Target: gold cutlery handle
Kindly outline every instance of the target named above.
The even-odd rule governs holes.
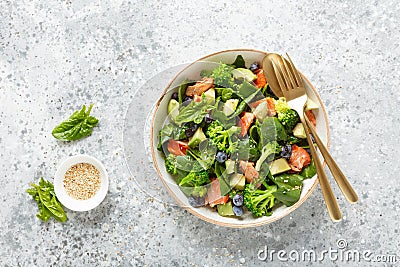
[[[355,203],[358,201],[358,197],[356,193],[351,185],[348,180],[342,172],[337,164],[332,157],[315,130],[314,127],[306,116],[304,116],[308,127],[307,127],[311,132],[319,149],[325,160],[336,182],[341,190],[343,194],[350,203]]]
[[[300,118],[306,131],[307,140],[309,144],[311,153],[313,158],[317,173],[320,185],[325,202],[327,208],[332,221],[337,222],[342,221],[342,214],[338,205],[336,198],[328,181],[326,174],[318,156],[317,152],[310,137],[310,132],[309,134],[308,128],[303,118]]]

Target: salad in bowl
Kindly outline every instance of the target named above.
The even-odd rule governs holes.
[[[168,187],[176,194],[178,189],[179,200],[191,210],[200,210],[228,220],[248,220],[274,216],[275,210],[290,208],[301,199],[304,185],[308,179],[315,178],[316,170],[310,153],[305,131],[297,113],[291,109],[285,99],[276,97],[270,89],[261,65],[262,57],[246,64],[246,55],[237,54],[234,60],[228,61],[207,62],[201,67],[197,66],[198,71],[197,75],[189,75],[165,94],[163,98],[166,115],[155,135],[158,153],[163,162],[156,168],[163,168],[163,172],[169,174]],[[312,123],[317,124],[317,118],[312,110],[320,107],[314,100],[308,100],[306,114]]]

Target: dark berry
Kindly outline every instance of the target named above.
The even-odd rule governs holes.
[[[292,149],[291,145],[284,145],[283,147],[282,145],[280,156],[286,159],[290,159],[292,153]]]
[[[243,195],[237,194],[233,197],[232,201],[235,206],[242,206],[243,204],[244,198],[243,200]]]
[[[193,136],[195,132],[196,131],[194,131],[190,128],[186,129],[185,132],[186,137],[188,137],[188,138]]]
[[[205,198],[203,197],[196,197],[190,196],[188,199],[189,204],[193,207],[200,207],[205,205]]]
[[[178,93],[176,92],[174,92],[171,97],[171,99],[173,99],[177,101],[178,101]]]
[[[227,159],[227,155],[226,153],[222,151],[218,151],[216,155],[216,160],[220,163],[222,163],[226,161]]]
[[[275,96],[274,92],[272,90],[269,85],[268,85],[266,90],[267,94],[274,96]]]
[[[206,124],[210,124],[213,120],[213,119],[210,114],[206,114],[204,118]]]
[[[311,154],[311,152],[309,148],[304,149],[306,150],[308,154]]]
[[[183,101],[191,101],[194,99],[188,96],[185,96],[183,99]]]
[[[242,216],[243,214],[243,208],[240,206],[233,206],[233,211],[236,216]]]
[[[253,72],[257,71],[260,67],[258,62],[255,62],[251,64],[249,69]]]

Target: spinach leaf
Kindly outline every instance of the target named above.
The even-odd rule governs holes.
[[[214,107],[212,111],[212,115],[211,115],[213,119],[218,121],[226,128],[230,128],[230,127],[235,125],[236,123],[236,117],[226,116],[224,112],[222,111],[223,107],[223,103],[221,103],[221,99],[222,98],[218,97],[215,102],[215,103]]]
[[[216,176],[220,183],[220,187],[221,195],[223,196],[227,194],[231,191],[231,188],[227,179],[227,177],[226,168],[221,164],[216,161],[215,162],[214,171]]]
[[[229,99],[233,98],[234,93],[233,89],[229,88],[215,88],[217,95],[220,96],[222,101],[225,102]]]
[[[287,139],[287,134],[283,126],[280,122],[276,117],[268,117],[263,120],[263,121],[258,127],[258,133],[260,141],[259,144],[259,148],[261,149],[268,143],[274,141],[286,141]]]
[[[51,217],[55,218],[58,222],[64,222],[68,219],[60,203],[56,197],[54,190],[54,187],[52,183],[41,178],[38,185],[31,183],[32,188],[27,189],[26,192],[33,197],[33,199],[38,203],[39,212],[36,216],[43,221],[48,221]]]
[[[244,58],[243,59],[242,55],[238,55],[235,60],[232,64],[234,66],[236,67],[234,68],[246,68]]]
[[[208,112],[214,108],[212,104],[212,100],[209,98],[203,96],[202,101],[200,102],[193,101],[188,105],[187,106],[182,108],[180,111],[179,115],[176,117],[175,121],[177,124],[181,124],[186,122],[190,122],[192,121],[196,123],[196,124],[200,124],[204,117]]]
[[[304,168],[300,174],[301,176],[305,178],[309,178],[313,177],[316,173],[316,168],[314,162],[314,161],[312,158],[311,161],[310,165],[308,165],[308,166]]]
[[[257,99],[259,98],[263,98],[263,96],[259,89],[245,80],[239,87],[236,93],[239,96],[243,99],[245,99],[249,97],[249,96],[253,96],[253,98],[257,97]],[[247,99],[249,102],[246,103],[252,102],[251,101],[254,99]]]
[[[296,174],[282,174],[274,177],[271,174],[270,179],[278,186],[278,190],[273,194],[276,198],[287,206],[291,206],[299,200],[301,192],[302,186],[302,182],[304,178],[300,175]]]
[[[177,169],[188,172],[198,172],[202,170],[203,170],[203,168],[200,163],[196,160],[193,160],[190,156],[186,155],[187,156],[177,156],[176,159]]]
[[[93,128],[99,123],[98,119],[90,115],[93,105],[92,103],[87,111],[85,104],[80,111],[76,111],[66,120],[61,123],[53,129],[52,134],[56,139],[64,141],[73,141],[78,140],[82,138],[91,134]]]
[[[159,135],[159,142],[157,148],[157,149],[161,151],[162,149],[162,145],[167,141],[171,139],[176,140],[181,140],[186,138],[185,131],[188,127],[189,126],[185,125],[181,127],[175,126],[174,124],[170,123],[171,124],[167,124],[160,130]]]
[[[214,163],[215,159],[215,155],[217,151],[217,147],[212,142],[207,139],[202,141],[199,144],[199,150],[195,150],[191,149],[187,150],[187,153],[195,159],[201,165],[204,170],[208,170]]]
[[[181,84],[179,87],[178,92],[178,100],[179,104],[182,104],[183,100],[185,96],[186,90],[189,84],[189,82],[186,78]]]

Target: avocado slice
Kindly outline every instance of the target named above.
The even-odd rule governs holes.
[[[307,111],[308,110],[319,109],[319,105],[315,102],[309,98],[307,98],[306,106],[305,110]]]
[[[239,100],[237,99],[228,99],[225,103],[223,107],[223,113],[227,116],[233,114],[236,109],[239,102]]]
[[[232,71],[232,73],[235,79],[243,78],[244,79],[250,82],[256,79],[257,79],[257,77],[251,70],[243,68],[237,68]]]
[[[274,175],[285,172],[291,169],[291,168],[286,159],[284,158],[279,158],[279,159],[272,161],[269,168],[270,170],[271,175]]]
[[[168,112],[169,117],[174,121],[179,114],[179,102],[174,99],[171,99],[168,104],[167,110]]]
[[[230,186],[236,189],[240,190],[244,190],[245,186],[245,182],[246,182],[245,176],[241,174],[236,173],[232,175],[230,179]]]
[[[235,214],[234,215],[232,204],[230,200],[229,202],[228,202],[224,204],[217,205],[218,214],[222,216],[234,216]]]
[[[304,127],[302,123],[298,123],[293,130],[293,135],[296,137],[304,139],[307,138],[306,133]]]
[[[202,130],[202,128],[198,128],[194,134],[191,138],[189,138],[188,146],[190,147],[194,147],[198,146],[198,144],[202,141],[207,139],[205,135]]]
[[[215,100],[215,89],[213,88],[208,89],[206,92],[203,93],[205,97],[206,97],[214,102]]]
[[[231,174],[235,172],[235,161],[234,161],[230,159],[229,159],[225,161],[226,168],[226,172],[227,174]]]

